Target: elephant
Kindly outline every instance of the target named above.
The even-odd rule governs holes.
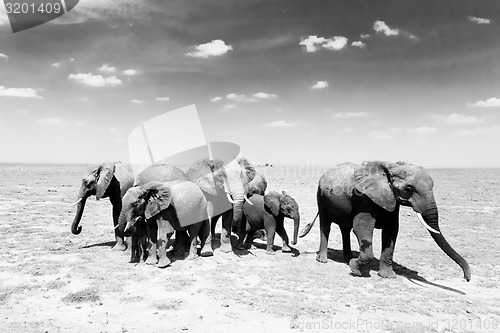
[[[113,207],[113,223],[115,227],[115,236],[116,242],[112,250],[124,250],[127,248],[122,235],[116,228],[118,224],[118,219],[122,206],[122,197],[126,192],[134,183],[134,178],[131,166],[127,164],[118,162],[114,163],[103,163],[96,166],[88,167],[87,171],[83,176],[81,185],[79,190],[78,199],[73,205],[77,205],[77,209],[75,217],[71,226],[71,232],[76,235],[81,234],[82,228],[79,224],[82,217],[86,201],[91,195],[95,195],[97,200],[108,197]]]
[[[189,180],[195,183],[200,187],[209,203],[209,215],[211,219],[211,231],[201,255],[206,256],[213,255],[212,245],[212,240],[219,217],[222,217],[221,245],[220,250],[226,253],[232,251],[230,239],[231,231],[231,226],[236,226],[241,231],[243,201],[248,200],[248,195],[249,185],[256,175],[257,171],[247,159],[243,157],[239,157],[234,160],[226,164],[222,160],[200,159],[193,163],[186,173]],[[267,186],[263,174],[259,183],[256,182],[250,186],[256,191],[260,188],[265,190]]]
[[[339,225],[342,236],[344,258],[349,264],[352,274],[356,276],[362,276],[362,270],[373,258],[372,241],[374,228],[382,229],[382,248],[378,275],[385,278],[394,278],[395,274],[392,267],[394,249],[399,228],[399,210],[401,205],[410,207],[416,212],[418,219],[430,234],[439,247],[462,268],[465,280],[469,281],[471,277],[471,271],[468,263],[451,246],[440,231],[438,209],[433,192],[434,182],[428,172],[422,167],[402,162],[395,162],[368,161],[358,165],[351,163],[343,163],[325,172],[319,180],[317,195],[318,213],[320,221],[320,245],[316,260],[322,263],[327,263],[327,246],[332,221]],[[360,253],[358,258],[352,258],[350,242],[350,232],[351,228],[358,239]],[[315,222],[316,218],[301,231],[300,237],[306,236]]]
[[[284,225],[284,217],[293,219],[294,223],[294,232],[293,239],[291,243],[294,246],[297,242],[297,237],[299,229],[300,221],[299,205],[287,192],[283,191],[280,193],[273,191],[264,195],[256,194],[248,199],[252,204],[245,202],[243,206],[245,231],[247,235],[244,245],[248,250],[251,247],[255,232],[261,229],[265,229],[267,233],[267,245],[266,254],[274,254],[273,247],[275,232],[281,237],[283,242],[282,252],[291,252],[289,245],[289,240]],[[238,242],[243,242],[243,236]]]
[[[145,223],[149,242],[148,256],[145,264],[158,264],[159,268],[167,267],[171,262],[166,253],[166,245],[174,231],[188,231],[190,244],[189,254],[187,259],[191,260],[197,258],[197,237],[199,236],[202,248],[205,244],[210,229],[207,208],[207,202],[203,193],[197,185],[189,181],[179,180],[168,182],[151,181],[143,185],[135,186],[129,189],[123,198],[123,207],[119,219],[119,228],[121,232],[134,232],[138,223]]]
[[[166,182],[178,180],[187,180],[186,174],[182,170],[175,166],[161,163],[155,163],[144,169],[135,179],[134,186],[144,185],[152,181],[157,181]],[[132,236],[131,243],[131,257],[130,262],[139,262],[141,258],[141,254],[145,255],[146,250],[147,236],[146,226],[143,222],[136,225],[135,231],[130,235]],[[178,237],[176,237],[176,245],[177,243]]]

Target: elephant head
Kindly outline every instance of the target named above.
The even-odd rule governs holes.
[[[128,234],[135,231],[134,224],[139,222],[144,219],[150,219],[170,206],[172,198],[172,194],[170,188],[166,183],[153,181],[144,185],[132,187],[128,190],[122,199],[122,209],[118,221],[118,227],[120,232]]]
[[[115,171],[115,163],[107,163],[89,167],[87,171],[83,176],[81,185],[79,190],[78,199],[75,203],[77,206],[77,211],[73,222],[71,228],[72,233],[76,235],[81,233],[82,228],[79,224],[81,220],[83,213],[86,201],[91,195],[95,195],[97,200],[108,195],[107,191],[114,177]],[[119,186],[117,191],[120,191]]]
[[[272,191],[264,195],[264,203],[265,207],[273,216],[277,217],[280,215],[294,220],[294,228],[293,239],[291,243],[294,246],[297,242],[297,238],[300,224],[300,218],[299,207],[297,203],[287,192],[283,191],[281,194],[277,192]]]
[[[367,196],[378,205],[388,211],[394,211],[397,204],[411,207],[417,214],[418,219],[429,231],[434,240],[443,251],[463,269],[465,280],[469,281],[471,276],[469,264],[451,247],[440,231],[438,210],[433,191],[434,182],[428,173],[424,168],[400,162],[394,163],[372,162],[365,162],[354,171],[354,185],[356,189]]]

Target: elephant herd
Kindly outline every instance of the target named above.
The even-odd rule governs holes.
[[[113,220],[116,243],[113,250],[124,250],[128,247],[123,237],[130,237],[131,262],[138,262],[143,258],[147,264],[154,264],[161,268],[167,267],[171,262],[167,255],[167,245],[171,235],[176,234],[173,252],[181,255],[189,252],[187,259],[213,255],[213,239],[217,222],[221,217],[220,252],[229,252],[233,250],[231,235],[233,231],[237,234],[236,249],[250,249],[256,232],[264,228],[267,234],[266,254],[274,254],[273,247],[275,233],[283,240],[282,252],[292,252],[284,226],[285,217],[294,220],[292,245],[297,244],[297,237],[304,237],[311,229],[319,216],[320,244],[316,258],[317,262],[326,263],[328,242],[332,222],[339,226],[342,237],[344,259],[349,265],[352,275],[360,276],[374,257],[372,245],[374,228],[382,230],[382,248],[378,274],[386,279],[396,277],[392,267],[394,249],[399,229],[399,209],[401,205],[410,207],[416,212],[417,218],[428,231],[438,246],[462,268],[465,280],[470,281],[471,273],[469,265],[450,245],[440,231],[437,205],[433,193],[433,180],[424,168],[401,162],[394,163],[375,161],[364,162],[360,164],[346,163],[331,168],[321,176],[317,190],[318,213],[313,221],[305,226],[299,235],[300,216],[298,203],[286,192],[266,192],[267,182],[263,174],[254,167],[246,158],[240,156],[230,162],[220,160],[202,159],[193,163],[186,172],[175,166],[160,163],[150,165],[134,178],[130,165],[119,163],[105,163],[89,168],[83,177],[78,196],[76,214],[71,227],[73,234],[78,234],[83,230],[80,225],[86,200],[94,194],[97,200],[108,197],[113,207]],[[351,229],[357,238],[359,247],[359,256],[354,259],[351,249],[350,235]]]

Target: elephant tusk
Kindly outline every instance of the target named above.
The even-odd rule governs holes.
[[[119,224],[118,224],[112,229],[117,230],[115,229],[119,228]]]
[[[79,198],[77,201],[69,205],[68,207],[71,207],[76,205],[82,201],[83,199],[84,198]]]
[[[124,231],[128,231],[128,230],[131,226],[131,222],[129,221],[126,226],[124,230]]]
[[[231,197],[230,194],[226,192],[227,197],[228,201],[232,204],[236,204],[236,200],[235,202]]]
[[[245,194],[244,199],[248,204],[253,205],[253,203],[249,200],[247,196]]]
[[[417,212],[416,214],[419,221],[427,230],[433,233],[440,234],[440,232],[434,229],[427,224],[420,213]]]

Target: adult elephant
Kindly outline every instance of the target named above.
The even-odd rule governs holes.
[[[146,223],[147,235],[150,241],[147,264],[154,264],[158,263],[158,267],[163,268],[169,265],[170,261],[166,254],[166,245],[174,231],[188,231],[189,235],[190,247],[188,259],[195,259],[197,255],[196,241],[199,236],[203,248],[209,232],[209,225],[206,199],[199,187],[190,181],[179,180],[181,181],[163,182],[153,181],[139,186],[135,186],[129,189],[123,198],[123,208],[119,220],[119,232],[134,232],[136,223]]]
[[[118,163],[103,163],[96,166],[87,167],[87,171],[83,176],[81,185],[79,190],[78,199],[73,205],[77,204],[77,209],[75,217],[71,226],[72,233],[76,235],[81,233],[82,229],[79,225],[83,214],[86,201],[90,196],[95,195],[97,200],[108,197],[113,207],[112,211],[113,221],[116,243],[113,247],[113,250],[126,250],[126,245],[123,240],[123,234],[119,232],[116,228],[122,205],[122,197],[126,192],[134,183],[134,177],[130,165],[117,162]]]
[[[372,241],[374,228],[382,229],[382,252],[380,258],[380,265],[378,274],[382,277],[396,277],[392,267],[393,253],[399,227],[399,211],[400,205],[412,207],[421,223],[429,230],[430,234],[439,247],[462,268],[465,280],[470,281],[471,273],[469,265],[449,244],[440,231],[437,205],[433,193],[434,182],[426,170],[421,167],[400,162],[394,163],[371,161],[358,165],[350,163],[345,163],[327,171],[320,179],[317,192],[317,200],[320,223],[320,245],[316,260],[323,263],[327,262],[327,248],[331,222],[339,225],[342,234],[344,258],[349,261],[349,265],[353,274],[358,276],[362,275],[362,268],[373,259]],[[350,234],[351,228],[357,237],[360,251],[359,257],[351,260]],[[307,234],[315,221],[305,227],[300,236]]]
[[[243,210],[242,209],[244,201],[248,199],[248,194],[249,185],[256,175],[257,171],[250,162],[241,156],[227,164],[220,160],[201,159],[195,162],[186,173],[189,180],[195,183],[200,187],[209,203],[209,214],[211,218],[211,232],[205,247],[202,251],[202,255],[206,256],[214,254],[211,245],[217,221],[222,216],[221,246],[220,250],[227,253],[232,250],[230,239],[232,225],[237,226],[240,232],[240,238],[244,228],[241,228]],[[254,183],[251,188],[265,188],[267,184],[258,184]],[[263,175],[261,181],[265,182]]]

